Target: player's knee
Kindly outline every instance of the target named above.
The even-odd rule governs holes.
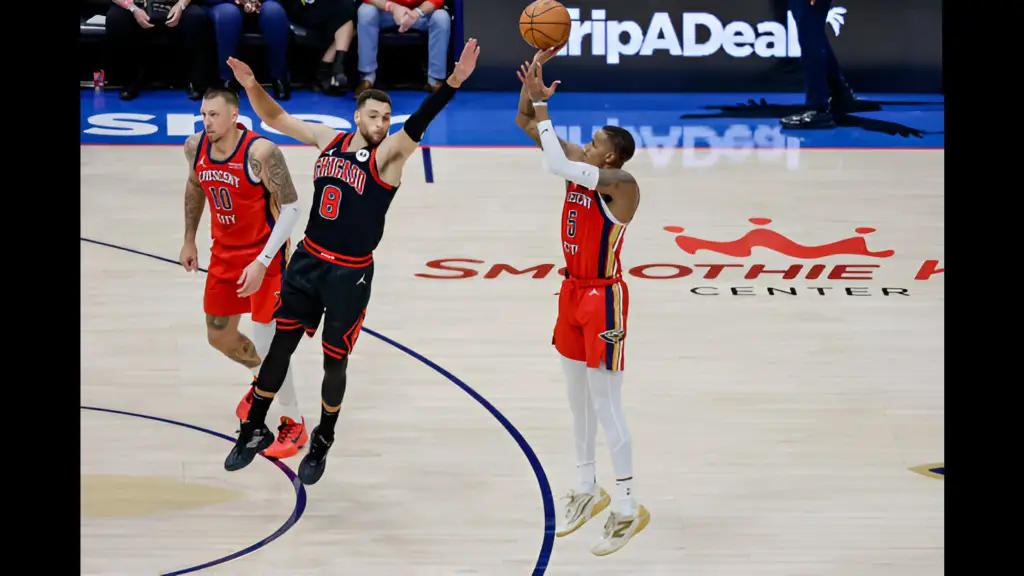
[[[339,358],[334,355],[330,354],[325,351],[324,356],[323,367],[325,374],[333,379],[344,379],[347,371],[348,356],[346,355]]]
[[[207,326],[207,335],[208,343],[214,348],[222,352],[228,350],[233,349],[237,344],[241,335],[238,329],[218,328]]]

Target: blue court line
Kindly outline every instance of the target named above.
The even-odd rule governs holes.
[[[361,330],[382,341],[391,345],[434,370],[467,393],[482,406],[501,424],[517,443],[529,462],[538,482],[543,502],[544,514],[544,536],[542,546],[532,574],[538,576],[545,574],[553,548],[555,528],[555,515],[552,491],[545,472],[536,454],[523,436],[505,416],[480,394],[456,376],[424,356],[396,341],[363,325]],[[80,237],[81,241],[90,243],[144,256],[179,266],[179,262],[165,257],[101,241]],[[303,491],[303,507],[306,495]],[[205,274],[207,269],[199,268]],[[176,572],[172,574],[182,574],[186,572]],[[224,437],[234,442],[232,438]]]
[[[425,177],[426,183],[434,183],[432,161],[430,147],[422,147],[421,149],[423,160]]]
[[[282,462],[276,459],[260,455],[274,464],[284,473],[291,483],[295,491],[296,502],[293,511],[286,521],[273,533],[265,538],[241,550],[220,558],[194,566],[171,572],[164,573],[160,576],[175,576],[195,572],[221,564],[225,563],[260,549],[281,536],[295,525],[302,516],[306,506],[306,492],[304,487],[290,468]],[[88,406],[80,406],[81,409],[129,416],[166,423],[202,432],[234,443],[236,439],[224,434],[194,425],[177,421],[154,416],[98,407]]]

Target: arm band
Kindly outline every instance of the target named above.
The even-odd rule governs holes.
[[[537,123],[537,127],[544,155],[544,164],[546,169],[553,174],[592,190],[596,189],[599,181],[600,168],[581,162],[571,161],[566,157],[550,120],[545,120]]]
[[[274,258],[282,247],[290,237],[293,229],[299,218],[300,213],[298,203],[294,203],[282,205],[279,217],[276,223],[273,227],[269,240],[258,258],[260,262],[269,267]]]
[[[404,122],[404,130],[413,141],[417,142],[421,140],[426,129],[429,124],[454,96],[456,89],[452,87],[446,81],[441,83],[440,88],[425,99],[417,110]]]

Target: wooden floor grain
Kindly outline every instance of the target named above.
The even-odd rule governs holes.
[[[909,467],[943,461],[943,273],[915,281],[926,260],[943,261],[943,152],[937,151],[802,151],[798,157],[734,156],[712,165],[684,164],[640,150],[631,167],[642,187],[640,211],[627,233],[622,255],[631,293],[625,400],[634,440],[636,494],[653,515],[650,526],[618,554],[599,559],[589,553],[605,517],[556,542],[547,575],[908,576],[943,570],[943,481],[910,471]],[[305,514],[290,531],[263,548],[207,571],[218,574],[530,575],[543,541],[544,513],[538,480],[518,443],[486,409],[443,375],[392,345],[364,333],[356,346],[335,449],[322,482],[309,488]],[[557,498],[572,481],[571,423],[558,359],[550,344],[559,283],[562,183],[541,171],[540,154],[530,149],[434,149],[434,184],[425,184],[419,154],[409,163],[380,248],[366,326],[416,351],[477,390],[519,430],[541,461]],[[208,434],[153,420],[82,411],[82,477],[92,506],[82,515],[82,567],[85,574],[157,574],[187,568],[248,547],[281,527],[295,506],[295,489],[276,466],[261,458],[242,472],[226,473],[221,465],[231,443]],[[177,420],[234,437],[234,408],[252,376],[207,345],[202,310],[203,277],[145,255],[82,242],[82,404]],[[177,147],[82,147],[82,236],[176,261],[183,231],[182,198],[187,167]],[[752,229],[751,218],[772,219],[768,227],[806,246],[859,236],[872,251],[894,250],[888,259],[850,254],[800,260],[757,246],[747,258],[681,250],[666,225],[705,240],[733,241]],[[293,357],[300,404],[312,428],[319,416],[320,344],[306,340]],[[286,148],[285,153],[308,211],[314,148]],[[599,433],[598,475],[610,491],[613,485],[607,450]],[[798,277],[789,281],[779,272],[746,278],[755,263],[780,272],[800,264]],[[200,238],[200,263],[208,262],[209,239]],[[814,264],[826,265],[817,279],[805,278]],[[149,493],[156,502],[124,504]]]

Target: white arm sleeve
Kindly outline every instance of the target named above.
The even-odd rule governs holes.
[[[537,123],[537,127],[544,155],[545,168],[551,173],[592,190],[598,186],[600,168],[581,162],[571,161],[566,157],[550,120],[545,120]]]
[[[297,201],[296,203],[282,205],[280,214],[278,219],[272,230],[269,240],[258,258],[259,261],[268,267],[281,248],[287,241],[290,237],[293,229],[299,218],[300,213]]]

